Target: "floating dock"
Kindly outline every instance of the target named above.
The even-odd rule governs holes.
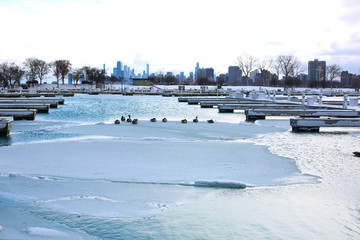
[[[0,118],[0,137],[5,137],[9,135],[10,133],[11,126],[12,120],[10,120],[6,118]]]
[[[9,104],[13,103],[14,104],[18,103],[23,104],[49,104],[50,106],[50,108],[57,108],[59,104],[59,101],[57,100],[46,99],[42,100],[36,99],[0,99],[0,104]]]
[[[38,113],[49,113],[50,105],[48,104],[33,104],[23,103],[25,104],[17,103],[10,103],[8,104],[0,103],[0,109],[4,110],[5,109],[36,109]]]
[[[297,118],[295,119],[290,119],[290,124],[292,127],[292,131],[295,132],[319,132],[320,127],[360,127],[360,118],[306,118]]]
[[[264,104],[258,104],[254,103],[252,104],[222,104],[218,105],[218,109],[220,113],[231,113],[235,110],[258,109],[304,109],[302,110],[315,108],[318,109],[323,109],[327,111],[328,107],[308,106],[296,104],[291,104],[287,103],[279,104],[272,103]]]
[[[311,109],[298,110],[294,109],[281,109],[283,110],[275,109],[247,109],[245,110],[246,120],[248,121],[252,121],[260,119],[265,119],[267,115],[268,116],[289,116],[312,117],[319,117],[323,116],[330,117],[342,117],[348,118],[346,117],[353,118],[360,117],[360,113],[359,111],[347,110],[333,110]]]
[[[35,120],[37,110],[35,109],[0,109],[0,117],[13,117],[14,120]]]
[[[65,102],[65,98],[61,97],[22,97],[8,98],[0,97],[0,100],[13,100],[17,101],[32,100],[36,100],[41,102],[42,101],[58,101],[59,106],[60,105],[63,105]]]

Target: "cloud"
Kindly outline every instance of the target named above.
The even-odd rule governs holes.
[[[343,0],[343,6],[345,7],[345,11],[341,18],[344,21],[348,24],[352,26],[359,26],[360,22],[360,1],[358,0]]]

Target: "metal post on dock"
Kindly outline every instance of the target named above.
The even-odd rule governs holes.
[[[305,105],[305,94],[302,94],[302,100],[301,104],[304,105]]]
[[[319,95],[319,103],[317,104],[322,105],[322,95]]]
[[[275,102],[276,98],[276,94],[274,90],[273,92],[273,102]]]
[[[290,94],[288,92],[287,97],[287,102],[290,102]]]
[[[347,95],[344,95],[343,109],[347,109]]]

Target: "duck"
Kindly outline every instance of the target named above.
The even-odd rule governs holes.
[[[122,116],[121,119],[121,121],[125,121],[126,120],[124,116]]]
[[[129,115],[128,114],[128,119],[126,121],[128,122],[132,122],[131,116]]]
[[[181,122],[182,123],[187,123],[187,120],[186,119],[182,119]]]
[[[214,123],[214,120],[212,119],[206,121],[209,123]]]
[[[132,124],[137,124],[138,123],[138,119],[133,119],[132,122]]]
[[[114,123],[116,124],[120,124],[120,122],[117,118]]]
[[[193,122],[198,122],[198,117],[197,115],[195,119],[193,119]]]
[[[156,122],[157,121],[156,118],[153,118],[149,120],[152,122]]]
[[[355,152],[352,153],[357,157],[360,157],[360,152],[355,151]]]
[[[167,118],[163,118],[162,121],[163,122],[167,122]]]

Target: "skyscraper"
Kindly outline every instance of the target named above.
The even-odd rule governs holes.
[[[228,69],[228,83],[233,84],[237,82],[240,83],[241,78],[242,76],[242,72],[239,67],[240,66],[229,66]]]
[[[121,61],[117,61],[117,64],[115,76],[117,77],[121,76],[122,66],[122,65]]]
[[[308,80],[313,81],[319,82],[320,81],[325,81],[326,67],[326,61],[319,61],[318,59],[314,59],[314,61],[309,61],[308,64]]]
[[[149,65],[147,62],[146,67],[146,74],[147,76],[145,77],[149,77],[150,73],[149,75]]]
[[[199,62],[196,63],[195,72],[195,80],[197,78],[199,67]]]

